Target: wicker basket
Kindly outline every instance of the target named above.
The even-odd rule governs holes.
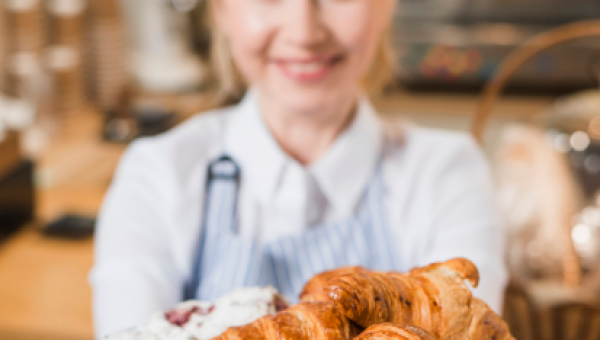
[[[555,46],[583,38],[592,37],[600,37],[600,20],[591,20],[566,25],[540,33],[524,43],[506,58],[504,62],[500,65],[492,79],[487,83],[481,95],[472,126],[472,133],[478,142],[482,142],[486,127],[495,104],[509,80],[524,64],[539,54]],[[581,276],[579,260],[571,240],[569,229],[565,229],[565,242],[568,242],[568,254],[563,260],[564,283],[569,286],[578,286],[581,281]]]

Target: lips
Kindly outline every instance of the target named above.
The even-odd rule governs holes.
[[[275,62],[284,75],[293,80],[301,82],[312,82],[320,80],[324,78],[342,61],[342,57],[330,57],[326,58],[294,59],[279,59]]]

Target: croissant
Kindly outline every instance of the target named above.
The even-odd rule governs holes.
[[[329,280],[336,277],[346,274],[354,273],[359,272],[366,272],[367,270],[361,267],[356,266],[354,267],[344,267],[324,272],[316,275],[311,278],[304,286],[302,291],[299,296],[300,300],[304,302],[319,301],[327,301],[327,296],[324,289]]]
[[[421,328],[405,325],[385,323],[372,326],[359,335],[355,340],[427,340],[438,340],[435,336]]]
[[[471,302],[472,319],[470,327],[468,331],[468,339],[495,339],[499,340],[504,339],[514,339],[510,333],[509,329],[505,321],[492,311],[487,304],[479,299],[475,298]]]
[[[332,279],[325,288],[326,295],[350,319],[365,328],[375,324],[386,323],[412,324],[430,330],[436,335],[440,326],[439,313],[440,303],[436,298],[438,294],[437,288],[427,280],[422,279],[416,280],[407,275],[393,273],[389,274],[381,272],[364,272],[362,273],[348,274]]]
[[[230,328],[214,340],[256,340],[260,339],[275,340],[279,339],[294,340],[307,340],[311,339],[322,340],[346,340],[353,339],[362,330],[350,322],[332,302],[302,302],[276,314],[263,317],[245,326]]]
[[[471,292],[464,281],[469,281],[473,287],[477,286],[479,279],[478,269],[469,260],[458,258],[447,262],[434,264],[413,270],[407,274],[363,271],[357,271],[330,279],[323,290],[325,294],[315,294],[315,300],[323,296],[332,302],[350,319],[362,327],[366,328],[375,324],[386,323],[408,324],[420,327],[445,340],[462,339],[512,339],[505,322],[499,317],[482,301],[473,297]]]

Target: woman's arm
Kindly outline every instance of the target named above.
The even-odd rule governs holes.
[[[100,213],[95,242],[95,263],[91,277],[93,289],[93,304],[95,332],[98,337],[146,322],[153,312],[171,307],[181,300],[182,275],[177,272],[169,245],[169,239],[168,216],[169,207],[173,200],[172,174],[168,172],[164,160],[159,160],[152,141],[140,141],[134,143],[124,155]]]
[[[436,166],[436,178],[433,184],[434,196],[432,210],[433,223],[425,253],[419,260],[419,265],[447,260],[454,257],[464,257],[473,261],[479,269],[481,279],[479,288],[475,289],[475,295],[481,298],[497,312],[501,312],[504,290],[507,278],[504,255],[504,231],[495,208],[491,175],[487,161],[483,153],[471,138],[461,138],[460,142],[452,147],[453,151],[444,161]]]

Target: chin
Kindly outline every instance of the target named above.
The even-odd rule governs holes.
[[[287,91],[281,91],[275,90],[275,96],[279,98],[279,102],[290,110],[302,114],[317,114],[329,108],[341,105],[348,96],[348,91],[333,91],[330,89],[314,88],[316,89],[299,89]]]

